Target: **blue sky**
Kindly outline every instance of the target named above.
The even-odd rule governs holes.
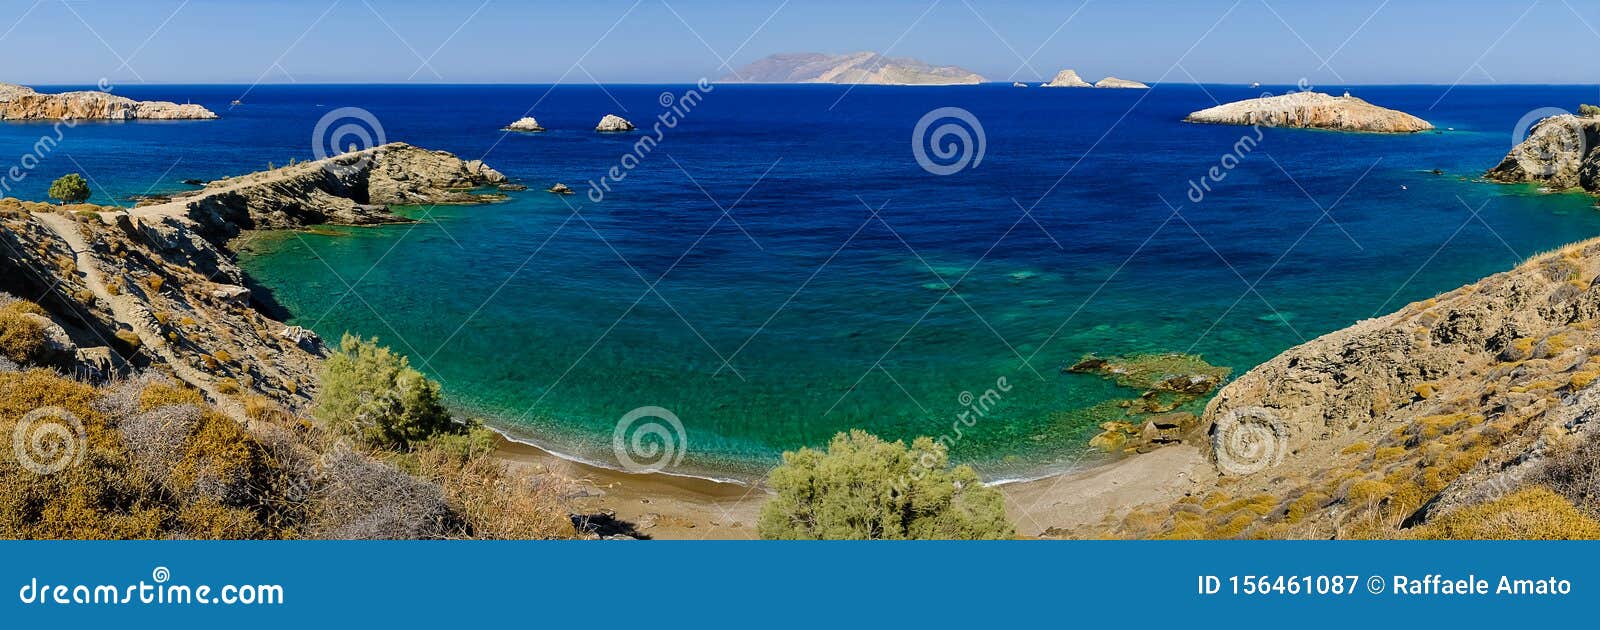
[[[1497,1],[1349,0],[1340,2],[1285,0],[1079,0],[998,2],[987,0],[749,0],[588,0],[576,2],[369,0],[0,0],[0,56],[7,60],[0,81],[34,84],[91,84],[103,77],[117,83],[392,82],[464,83],[679,82],[725,75],[724,60],[736,66],[773,52],[874,50],[969,68],[996,80],[1038,80],[1070,66],[1092,80],[1107,75],[1150,81],[1292,83],[1302,78],[1319,85],[1385,83],[1600,83],[1600,3],[1593,0],[1503,0]]]

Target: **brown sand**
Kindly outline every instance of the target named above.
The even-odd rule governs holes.
[[[590,516],[602,535],[620,534],[650,539],[754,539],[756,518],[769,493],[762,487],[661,474],[635,474],[573,462],[527,444],[503,440],[497,455],[515,470],[554,475],[572,482],[572,510]],[[1119,519],[1135,507],[1155,503],[1170,503],[1201,486],[1213,485],[1216,474],[1195,446],[1181,445],[1132,456],[1081,471],[998,486],[1006,496],[1008,512],[1022,538],[1083,536],[1083,530],[1108,518]]]

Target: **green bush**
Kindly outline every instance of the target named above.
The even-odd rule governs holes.
[[[757,528],[766,539],[996,539],[1014,537],[1014,528],[1005,517],[1004,498],[998,490],[984,486],[970,466],[950,467],[946,448],[927,437],[917,438],[909,449],[902,441],[888,442],[860,430],[835,436],[825,453],[807,448],[783,454],[784,463],[772,472],[767,483],[777,494],[763,506]]]
[[[54,181],[47,192],[49,196],[64,203],[80,203],[88,199],[90,195],[90,189],[86,180],[80,175],[76,173],[70,173]]]
[[[1585,117],[1593,117],[1600,116],[1600,107],[1588,104],[1580,104],[1578,110],[1579,115]]]
[[[366,445],[403,451],[435,435],[461,432],[462,426],[455,424],[441,402],[439,385],[411,367],[407,359],[378,344],[376,339],[366,340],[347,334],[341,340],[340,351],[333,354],[325,363],[322,374],[322,388],[315,401],[314,417],[335,432],[352,437]]]

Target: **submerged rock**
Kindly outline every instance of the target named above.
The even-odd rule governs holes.
[[[1263,126],[1268,127],[1311,128],[1343,131],[1389,133],[1409,133],[1434,129],[1433,124],[1406,113],[1377,106],[1347,94],[1339,97],[1313,92],[1297,92],[1289,94],[1250,99],[1213,107],[1189,114],[1183,121],[1193,123]]]
[[[616,115],[606,114],[596,126],[596,131],[601,132],[623,132],[635,130],[635,126],[630,122]]]

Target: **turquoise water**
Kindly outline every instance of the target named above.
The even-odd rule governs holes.
[[[687,86],[547,87],[309,87],[261,87],[240,110],[215,123],[74,129],[73,158],[99,175],[101,197],[260,168],[269,158],[310,157],[309,131],[329,107],[361,106],[381,120],[388,138],[484,159],[531,189],[497,205],[406,209],[421,224],[266,235],[247,245],[241,261],[301,323],[335,339],[344,330],[379,337],[443,383],[452,403],[563,452],[612,464],[611,435],[620,417],[644,405],[676,413],[687,431],[687,456],[673,471],[721,476],[756,477],[786,449],[822,444],[836,431],[859,427],[889,438],[948,435],[956,459],[976,464],[989,478],[1027,476],[1079,465],[1099,417],[1088,409],[1133,394],[1092,376],[1060,374],[1059,368],[1087,353],[1193,352],[1239,373],[1302,341],[1500,271],[1541,250],[1600,234],[1592,199],[1474,181],[1505,154],[1518,118],[1539,106],[1574,106],[1593,89],[1553,87],[1457,88],[1430,110],[1443,86],[1353,88],[1367,100],[1417,113],[1450,132],[1394,137],[1268,129],[1249,152],[1234,149],[1246,129],[1177,123],[1188,111],[1258,93],[1237,86],[1161,87],[1152,91],[1038,91],[996,86],[915,89],[720,85],[598,204],[582,194],[630,149],[635,138],[584,131],[610,110],[643,122],[660,112],[659,94]],[[911,131],[923,113],[945,105],[966,108],[980,120],[987,140],[981,164],[953,175],[936,177],[919,167],[911,151]],[[495,130],[536,103],[546,134],[504,136]],[[953,430],[967,404],[1003,379],[1008,389],[985,404],[983,417]],[[165,86],[161,96],[221,101],[235,97],[224,89]],[[1189,182],[1236,161],[1198,204],[1188,198]],[[156,145],[182,147],[177,166],[151,159]],[[559,180],[581,194],[560,198],[538,191]]]

